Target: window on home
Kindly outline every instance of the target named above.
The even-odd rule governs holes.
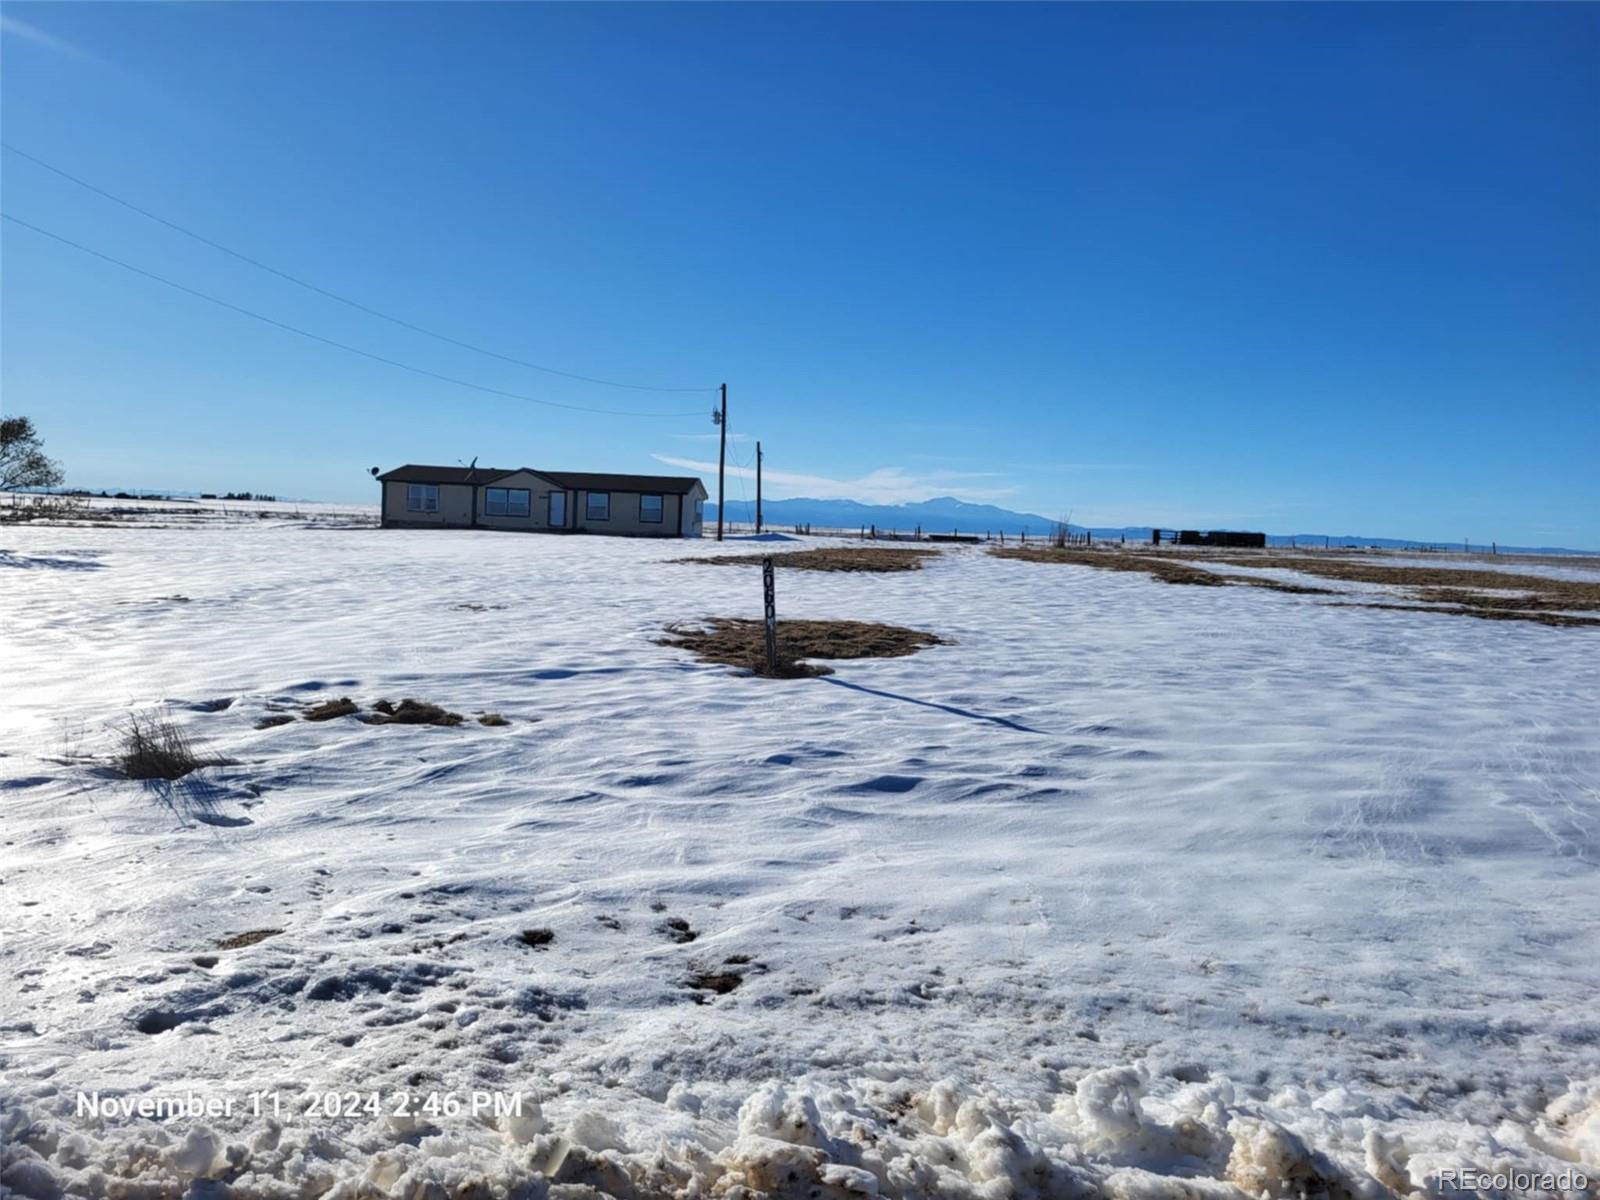
[[[428,484],[408,484],[407,489],[407,510],[419,512],[437,512],[439,499],[438,485]]]
[[[527,517],[530,513],[530,491],[526,489],[491,488],[485,489],[485,515],[517,517]]]
[[[588,492],[586,503],[586,520],[609,520],[609,492]]]
[[[663,519],[663,500],[660,494],[641,494],[640,499],[640,521],[644,523],[660,523]]]

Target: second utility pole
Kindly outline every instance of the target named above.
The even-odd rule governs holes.
[[[727,392],[726,383],[720,385],[721,403],[719,421],[720,432],[718,490],[718,511],[716,540],[720,542],[723,538],[724,514],[725,509],[724,491],[727,411]]]
[[[756,442],[756,494],[755,517],[755,531],[757,535],[761,534],[763,526],[762,503],[762,450],[760,441]]]

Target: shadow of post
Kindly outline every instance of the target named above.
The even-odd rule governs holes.
[[[828,684],[941,711],[968,719],[986,722],[1028,734],[1040,734],[1044,732],[1005,718],[986,715],[951,705],[923,700],[843,680],[835,676],[818,676],[817,682]]]

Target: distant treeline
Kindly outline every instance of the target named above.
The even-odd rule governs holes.
[[[146,491],[137,492],[81,489],[51,489],[56,494],[72,496],[110,498],[128,500],[173,500],[194,498],[194,494],[178,495]],[[205,500],[275,502],[278,497],[269,494],[244,491],[219,494],[211,493],[200,493],[197,498]]]

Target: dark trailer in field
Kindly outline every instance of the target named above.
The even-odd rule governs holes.
[[[1238,531],[1210,531],[1203,533],[1193,530],[1178,531],[1174,540],[1180,545],[1191,546],[1204,546],[1238,548],[1264,548],[1266,544],[1266,535],[1262,532]],[[1161,531],[1156,531],[1157,540]]]

